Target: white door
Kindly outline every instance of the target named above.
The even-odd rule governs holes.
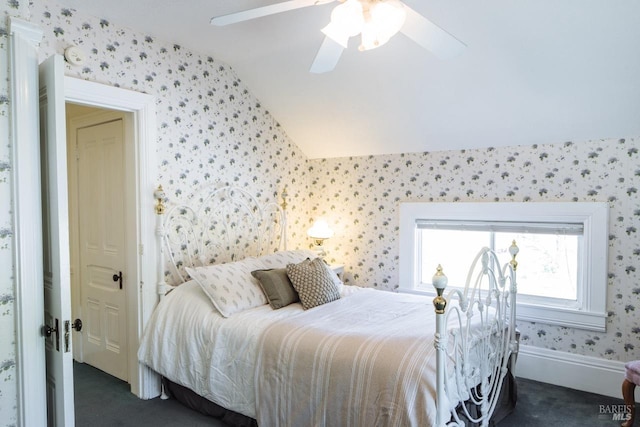
[[[83,361],[123,380],[128,381],[127,313],[125,288],[128,284],[127,277],[125,243],[125,196],[124,121],[121,117],[107,122],[98,120],[91,125],[75,129],[77,145],[77,170],[80,283],[80,295],[83,325],[82,340],[82,355]]]
[[[45,347],[47,384],[47,414],[49,426],[74,427],[73,364],[71,345],[71,313],[68,210],[65,118],[64,79],[64,62],[61,56],[56,55],[46,60],[40,67],[40,113],[43,228],[44,258],[44,311],[45,322],[50,328]]]

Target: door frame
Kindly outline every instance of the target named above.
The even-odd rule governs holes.
[[[135,197],[135,246],[138,254],[135,264],[128,266],[130,273],[130,284],[125,291],[127,300],[129,380],[132,394],[144,399],[154,397],[159,389],[157,376],[150,370],[138,362],[137,355],[138,343],[144,327],[157,301],[155,261],[156,245],[155,238],[154,197],[157,166],[156,159],[156,114],[155,97],[145,94],[70,77],[65,77],[65,101],[74,103],[113,110],[133,112],[135,162],[134,185]]]
[[[43,248],[40,167],[40,138],[38,121],[33,119],[39,115],[38,48],[43,34],[40,28],[24,20],[9,16],[8,20],[9,38],[9,63],[12,164],[13,253],[14,261],[16,344],[17,402],[17,425],[47,425],[46,394],[45,343],[39,328],[44,324],[43,265]]]

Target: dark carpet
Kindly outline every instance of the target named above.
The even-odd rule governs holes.
[[[141,400],[131,393],[129,384],[86,364],[74,363],[74,382],[76,427],[111,427],[120,426],[151,427],[178,426],[191,427],[203,426],[224,427],[223,423],[213,418],[201,414],[186,407],[174,400],[162,400],[158,398],[150,400]]]
[[[128,384],[88,365],[75,363],[74,370],[76,424],[78,427],[123,426],[207,426],[220,427],[225,426],[220,421],[200,414],[185,407],[174,400],[162,400],[158,398],[150,400],[141,400],[130,393]],[[500,423],[498,427],[545,427],[549,426],[582,427],[619,426],[621,422],[615,420],[611,412],[621,408],[622,400],[583,392],[524,379],[518,379],[518,401],[515,411]]]
[[[518,389],[518,400],[515,410],[499,424],[499,427],[515,426],[520,427],[539,427],[548,426],[581,427],[620,426],[621,421],[615,421],[611,411],[622,410],[623,400],[605,396],[593,394],[525,379],[517,379]],[[624,378],[621,374],[620,384]]]

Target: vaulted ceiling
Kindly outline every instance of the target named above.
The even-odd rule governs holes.
[[[209,19],[216,16],[275,3],[271,0],[191,0],[185,3],[174,0],[58,0],[58,3],[211,56],[228,63],[309,158],[319,158],[558,142],[640,135],[640,2],[636,0],[496,0],[474,1],[452,0],[405,0],[406,4],[468,45],[456,59],[440,60],[400,33],[382,47],[366,52],[357,51],[359,40],[353,37],[334,71],[316,75],[308,71],[324,36],[319,30],[326,25],[337,2],[314,6],[224,27],[210,26]]]

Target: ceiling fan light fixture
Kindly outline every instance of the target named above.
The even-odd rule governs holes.
[[[347,0],[334,8],[331,14],[331,21],[326,27],[321,30],[324,34],[347,49],[348,39],[360,33],[364,24],[363,7],[359,0]]]
[[[361,33],[361,44],[359,48],[361,51],[374,49],[385,44],[396,34],[400,31],[404,24],[406,19],[406,12],[402,3],[398,0],[380,0],[370,2],[367,9],[364,12],[364,22]]]

